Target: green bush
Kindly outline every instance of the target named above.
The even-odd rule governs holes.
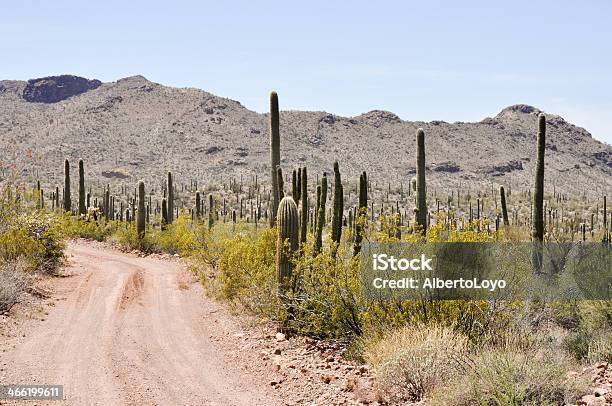
[[[121,225],[118,221],[109,221],[102,217],[97,221],[90,219],[88,220],[78,219],[68,214],[66,214],[64,218],[64,224],[67,235],[72,238],[81,238],[99,241],[104,241],[116,233]]]
[[[212,277],[207,283],[217,297],[234,303],[238,303],[250,310],[273,319],[278,319],[277,288],[275,277],[275,262],[276,230],[266,228],[258,232],[242,230],[240,225],[236,226],[238,230],[230,231],[235,227],[225,224],[217,224],[213,229],[213,233],[209,239],[208,247],[210,251],[206,261],[216,267]]]
[[[576,359],[581,361],[592,362],[612,360],[612,338],[612,303],[608,301],[583,301],[581,302],[564,305],[559,305],[555,307],[557,315],[562,315],[563,321],[569,330],[569,334],[565,337],[563,343],[564,349]]]
[[[172,254],[178,254],[184,257],[189,257],[205,248],[206,227],[202,223],[193,222],[187,214],[183,213],[171,224],[167,225],[166,229],[162,233],[157,229],[155,234],[151,236],[151,240],[155,240],[159,250]]]
[[[64,236],[60,221],[56,215],[39,211],[29,213],[23,213],[8,224],[4,224],[4,230],[0,235],[0,262],[8,262],[23,259],[28,265],[27,269],[45,272],[54,272],[63,256],[64,245],[63,241]]]
[[[124,224],[118,228],[109,240],[117,243],[125,248],[132,250],[138,250],[147,253],[152,253],[161,252],[158,239],[158,232],[147,232],[143,238],[140,238],[137,231],[135,222]]]

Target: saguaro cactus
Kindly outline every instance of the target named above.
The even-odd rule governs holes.
[[[270,210],[270,220],[269,218],[270,227],[274,227],[276,220],[277,210],[280,199],[278,192],[277,168],[280,164],[280,140],[279,117],[279,105],[277,93],[273,91],[270,95],[270,152],[271,174],[271,178],[272,198]]]
[[[168,213],[167,202],[166,198],[162,198],[161,211],[162,216],[161,220],[161,224],[160,224],[162,231],[165,230],[168,223]]]
[[[104,199],[103,203],[104,207],[104,214],[107,219],[110,219],[111,212],[110,203],[111,202],[110,197],[110,186],[108,183],[104,193]]]
[[[314,233],[316,236],[316,232],[318,221],[318,211],[320,207],[321,191],[321,185],[317,185],[316,192],[316,202],[314,210],[313,227]]]
[[[505,191],[503,186],[500,186],[500,198],[502,210],[503,223],[505,227],[509,225],[509,221],[507,209]]]
[[[200,192],[198,191],[196,191],[195,200],[195,216],[196,220],[199,220],[201,217],[201,199]]]
[[[172,173],[168,171],[167,178],[167,193],[168,197],[167,202],[167,224],[172,224],[174,217],[174,195],[173,180]]]
[[[607,196],[603,195],[603,223],[604,233],[603,242],[608,244],[609,240],[609,236],[607,222]]]
[[[367,217],[367,176],[365,171],[360,175],[359,194],[359,200],[358,211],[355,216],[355,237],[353,255],[359,254],[361,247],[361,242],[363,237],[364,227],[364,223]]]
[[[79,215],[85,215],[87,210],[86,205],[86,195],[84,173],[84,164],[82,159],[79,159],[78,170],[79,168],[79,202],[78,211]]]
[[[314,255],[316,256],[321,251],[322,245],[322,235],[325,224],[327,193],[327,177],[325,172],[321,180],[320,191],[320,205],[317,211],[316,230],[316,235],[314,249]]]
[[[416,133],[416,143],[417,147],[416,156],[416,188],[417,196],[416,219],[417,225],[421,228],[424,235],[427,230],[427,213],[426,190],[425,167],[426,156],[425,155],[425,150],[424,131],[419,128]]]
[[[213,228],[214,222],[214,209],[215,211],[214,204],[213,195],[209,193],[209,205],[208,226],[209,230]]]
[[[533,239],[542,242],[544,238],[544,163],[545,153],[546,131],[546,118],[544,114],[540,114],[538,118],[537,151],[537,155],[533,203],[532,222],[532,235]]]
[[[278,208],[277,217],[278,233],[276,255],[276,270],[279,287],[279,292],[282,294],[286,293],[289,288],[294,266],[293,261],[293,257],[298,248],[298,233],[299,221],[296,202],[290,197],[286,197],[281,200]]]
[[[137,232],[140,239],[144,238],[145,234],[146,218],[145,195],[145,186],[142,180],[138,184],[138,206],[136,222]]]
[[[292,197],[296,203],[297,205],[298,201],[298,194],[299,196],[298,188],[299,186],[297,182],[297,173],[296,169],[293,169],[292,174]]]
[[[298,205],[301,198],[302,192],[301,194],[302,188],[302,172],[304,168],[298,168],[297,173],[297,187],[296,192],[297,190],[297,196],[294,196],[294,199]]]
[[[343,187],[342,185],[338,162],[336,161],[333,166],[334,170],[334,194],[333,207],[332,230],[332,236],[331,234],[332,241],[339,245],[341,237],[342,230],[343,210]]]
[[[281,166],[277,167],[277,173],[276,178],[277,176],[277,185],[278,191],[277,189],[277,194],[279,198],[280,199],[284,198],[284,183],[282,171]]]
[[[300,193],[301,201],[301,211],[300,234],[300,243],[303,244],[306,242],[307,238],[308,210],[308,204],[307,177],[307,171],[306,167],[303,167],[300,172],[300,182],[301,189]]]
[[[71,211],[71,202],[70,179],[70,165],[68,159],[65,160],[64,175],[64,199],[63,203],[64,207],[64,211],[69,212]]]

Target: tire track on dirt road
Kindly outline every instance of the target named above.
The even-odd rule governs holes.
[[[174,262],[128,255],[82,243],[69,243],[67,250],[74,287],[50,312],[45,321],[36,325],[26,337],[1,356],[8,367],[0,376],[0,384],[63,384],[66,401],[61,404],[81,405],[282,405],[271,391],[237,365],[226,365],[223,350],[208,338],[217,326],[203,310],[202,301],[206,300],[199,283],[192,283],[187,288],[181,279],[182,266]]]

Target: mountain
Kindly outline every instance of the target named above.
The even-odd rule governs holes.
[[[187,183],[192,179],[208,185],[225,183],[231,176],[248,178],[257,173],[263,182],[269,175],[268,130],[267,115],[250,111],[238,102],[192,88],[173,88],[154,83],[141,76],[134,76],[107,83],[66,75],[26,81],[0,81],[0,164],[3,168],[14,167],[31,180],[39,178],[45,187],[61,184],[64,158],[69,158],[76,168],[78,158],[84,158],[88,179],[100,184],[117,183],[135,184],[138,178],[161,185],[168,170],[172,170],[178,180]],[[344,181],[356,183],[360,172],[366,170],[377,187],[406,185],[415,172],[415,131],[420,126],[426,131],[427,179],[433,187],[452,188],[462,185],[478,187],[502,184],[517,188],[531,187],[534,166],[537,108],[523,104],[507,107],[494,117],[473,123],[419,122],[404,121],[392,112],[373,110],[355,117],[343,117],[324,112],[281,111],[281,158],[285,174],[298,165],[308,167],[312,179],[324,171],[330,172],[334,159],[339,161]],[[612,147],[596,140],[585,130],[554,114],[547,114],[546,182],[548,188],[569,193],[601,194],[612,190]]]

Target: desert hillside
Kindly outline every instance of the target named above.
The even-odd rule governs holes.
[[[100,184],[121,182],[132,183],[141,178],[158,185],[163,182],[165,171],[172,170],[184,182],[191,180],[220,183],[232,176],[250,176],[256,173],[265,181],[268,176],[269,159],[267,115],[250,111],[238,102],[192,88],[172,88],[151,82],[139,75],[108,83],[65,75],[27,81],[0,81],[0,162],[3,168],[14,165],[30,180],[40,179],[43,185],[60,184],[64,159],[85,159],[88,179]],[[373,182],[379,185],[407,183],[414,173],[415,130],[422,126],[426,134],[428,181],[436,187],[450,188],[460,184],[504,184],[522,188],[530,185],[534,166],[536,117],[540,110],[529,105],[512,105],[493,117],[475,123],[417,122],[404,121],[392,112],[373,110],[355,117],[340,117],[327,112],[281,111],[281,147],[282,165],[285,169],[306,165],[312,174],[330,171],[334,160],[339,160],[346,181],[356,184],[360,171],[367,170]],[[546,167],[547,187],[572,193],[600,194],[611,189],[612,147],[593,138],[587,130],[572,124],[548,111],[548,127]]]

